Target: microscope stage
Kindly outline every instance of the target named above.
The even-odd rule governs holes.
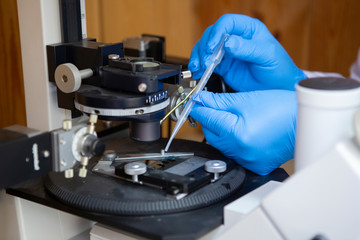
[[[283,169],[278,169],[266,176],[259,176],[236,166],[217,182],[209,184],[197,191],[192,192],[183,198],[177,200],[157,188],[153,189],[146,186],[95,173],[91,173],[85,178],[66,179],[56,174],[52,173],[42,178],[29,181],[7,190],[7,193],[20,197],[51,207],[93,220],[103,224],[133,233],[140,237],[155,239],[163,239],[167,238],[178,239],[197,239],[223,223],[223,209],[225,205],[271,180],[284,181],[288,176]],[[113,149],[120,153],[140,153],[159,152],[167,142],[165,138],[152,143],[137,142],[129,139],[119,139],[106,142],[107,149]],[[184,152],[194,152],[195,156],[207,159],[214,159],[227,160],[220,152],[206,144],[176,139],[173,143],[171,151]],[[216,197],[207,203],[207,195],[212,192],[221,192],[226,189],[233,189],[223,197]],[[60,189],[58,196],[69,192],[68,198],[61,199],[53,194]],[[189,206],[189,202],[197,203]],[[139,202],[138,208],[134,205]],[[81,201],[75,199],[79,196]],[[178,201],[178,205],[172,204]],[[105,209],[104,213],[100,212]]]

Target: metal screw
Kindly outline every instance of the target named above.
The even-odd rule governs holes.
[[[116,156],[117,158],[117,153],[113,150],[106,150],[104,153],[103,160],[107,161],[111,161],[115,160]]]
[[[180,94],[184,93],[184,89],[183,86],[179,86],[177,90]]]
[[[116,60],[120,58],[121,57],[117,54],[110,54],[109,56],[108,54],[108,59],[111,60]]]
[[[65,170],[64,175],[65,173],[65,178],[73,178],[74,174],[74,172],[72,168],[70,169]]]
[[[138,86],[138,91],[141,92],[145,92],[147,88],[147,84],[143,83],[140,83]]]
[[[192,76],[192,75],[191,71],[182,71],[181,74],[182,79],[185,79],[193,77]]]
[[[66,120],[64,120],[63,123],[63,128],[66,132],[67,131],[71,130],[72,126],[72,121],[68,119]]]
[[[205,163],[205,169],[207,172],[214,173],[214,176],[212,182],[213,182],[219,179],[219,173],[225,172],[226,170],[227,165],[226,164],[224,161],[216,160],[210,160]]]
[[[180,86],[177,90],[180,95],[181,100],[183,100],[186,96],[183,86]]]
[[[50,156],[50,152],[48,150],[44,150],[46,151],[43,151],[43,155],[46,159],[47,158]]]
[[[98,117],[96,114],[91,114],[89,118],[88,125],[87,133],[90,134],[94,134],[95,130],[95,125],[97,121]]]
[[[189,82],[189,86],[192,88],[196,87],[196,81],[194,80],[190,81]]]
[[[125,173],[132,176],[133,183],[134,182],[139,183],[138,176],[139,175],[144,174],[146,171],[146,164],[139,162],[133,162],[125,165],[124,169]]]
[[[86,168],[88,164],[89,158],[86,156],[82,156],[81,159],[81,164],[82,166],[79,170],[79,177],[85,178],[87,175],[87,170]]]
[[[142,109],[138,109],[140,110],[136,110],[135,113],[136,114],[143,114],[144,112],[144,110]]]

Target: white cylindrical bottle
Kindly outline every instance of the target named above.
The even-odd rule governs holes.
[[[354,114],[360,107],[360,83],[354,80],[339,78],[309,78],[301,81],[296,87],[298,106],[297,131],[295,151],[295,171],[299,171],[315,161],[320,157],[327,152],[339,141],[354,136]]]

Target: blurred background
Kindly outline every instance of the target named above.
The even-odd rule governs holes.
[[[166,55],[189,58],[192,47],[201,36],[204,30],[221,16],[226,13],[234,13],[245,14],[259,19],[264,22],[272,33],[281,43],[298,66],[303,69],[310,70],[338,72],[348,77],[350,64],[355,61],[360,44],[360,0],[221,0],[86,0],[87,30],[88,37],[96,38],[99,42],[120,42],[125,38],[140,35],[144,33],[166,36]],[[26,125],[23,80],[16,1],[0,0],[0,124],[0,128],[15,124]],[[185,128],[178,137],[201,141],[203,137],[199,128],[197,130]]]

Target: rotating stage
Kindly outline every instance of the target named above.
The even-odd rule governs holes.
[[[64,178],[63,173],[50,173],[46,181],[45,185],[47,189],[54,197],[68,205],[87,211],[116,215],[140,216],[158,214],[166,214],[187,211],[209,206],[220,201],[225,199],[239,190],[243,183],[245,178],[245,170],[237,164],[221,155],[212,153],[212,148],[208,145],[182,140],[178,140],[171,148],[171,152],[191,152],[191,150],[196,150],[195,156],[177,158],[166,161],[171,165],[171,169],[178,169],[183,172],[185,167],[192,167],[196,164],[200,165],[188,174],[193,181],[185,185],[185,190],[193,182],[197,189],[180,199],[178,199],[159,188],[168,188],[175,187],[177,182],[186,177],[174,174],[170,174],[166,171],[156,169],[156,177],[151,183],[158,182],[162,180],[162,184],[159,184],[155,187],[145,186],[121,179],[91,172],[97,161],[94,161],[88,165],[88,174],[85,179],[77,176],[78,169],[75,169],[75,174],[74,178],[68,179]],[[133,142],[115,141],[107,144],[107,148],[117,151],[121,149],[126,149],[127,153],[155,153],[160,151],[167,142],[163,139],[153,143],[143,144],[140,145]],[[209,160],[221,160],[227,163],[227,170],[218,181],[211,183],[212,175],[204,170],[204,163]],[[164,180],[167,175],[173,176],[167,181]],[[175,185],[169,187],[172,182]],[[145,161],[150,161],[153,159],[148,159]],[[164,161],[160,164],[165,165]],[[170,169],[162,167],[162,169]],[[199,178],[197,182],[195,180]]]
[[[63,174],[52,173],[42,178],[31,180],[7,190],[8,193],[37,203],[67,212],[95,221],[120,230],[135,234],[139,237],[154,239],[196,239],[204,235],[223,223],[223,208],[227,204],[271,180],[282,181],[286,179],[288,175],[283,169],[278,169],[266,176],[259,176],[245,170],[246,175],[237,187],[224,198],[215,200],[210,204],[201,204],[197,206],[181,210],[177,208],[175,210],[167,211],[158,214],[142,213],[135,212],[131,217],[129,213],[122,213],[116,210],[115,214],[111,214],[106,210],[104,214],[99,210],[84,207],[69,203],[54,196],[54,194],[45,189],[45,185],[51,185],[55,184],[66,191],[78,193],[85,201],[87,192],[89,199],[97,198],[103,198],[108,200],[121,199],[134,184],[129,182],[118,184],[119,180],[108,176],[98,176],[94,173],[90,174],[90,178],[86,178],[81,180],[77,178],[64,180],[63,176],[61,182],[65,181],[64,185],[58,181]],[[106,148],[116,150],[119,154],[132,153],[158,153],[165,145],[168,139],[162,139],[152,143],[137,142],[129,139],[114,140],[106,141]],[[194,156],[198,156],[208,159],[212,159],[227,160],[222,154],[209,145],[195,142],[175,139],[170,150],[172,152],[194,152]],[[173,199],[167,199],[167,196],[155,190],[155,194],[143,201],[147,202],[155,198],[162,197],[161,201],[178,201]],[[244,171],[240,166],[233,169],[238,169],[240,178]],[[228,181],[225,177],[217,182],[221,185],[223,181]],[[137,196],[132,192],[127,199]],[[148,188],[145,186],[134,186],[134,188]],[[182,199],[195,195],[196,191],[184,198]],[[67,184],[71,182],[78,182],[73,185]],[[85,203],[85,207],[94,205]],[[148,192],[148,190],[144,190],[143,193]],[[123,190],[120,186],[125,186]],[[94,180],[99,177],[98,181]],[[229,187],[225,184],[225,188]]]

